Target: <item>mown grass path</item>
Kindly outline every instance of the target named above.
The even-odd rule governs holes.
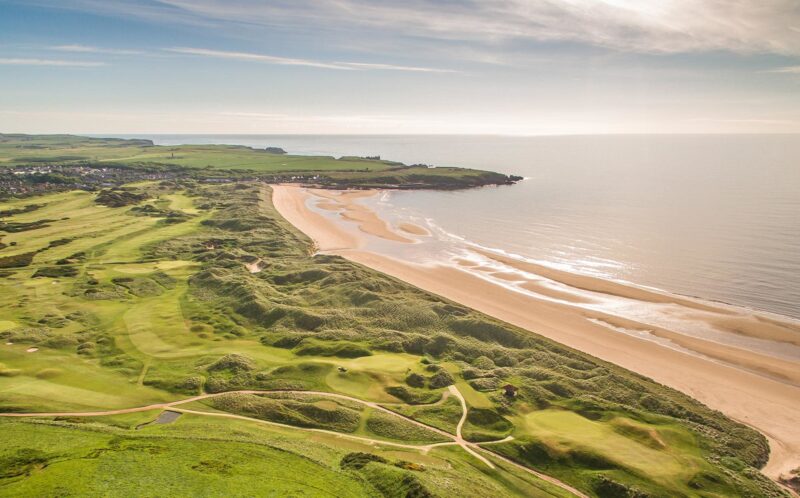
[[[436,446],[457,445],[492,469],[496,466],[483,455],[479,454],[478,450],[488,453],[507,464],[563,489],[581,498],[588,498],[587,495],[559,480],[526,467],[481,446],[463,439],[461,431],[468,415],[468,409],[465,399],[456,386],[450,385],[449,393],[458,398],[461,404],[462,412],[455,435],[395,412],[376,403],[341,394],[318,391],[278,390],[243,390],[204,394],[176,401],[122,409],[86,412],[40,412],[18,413],[0,413],[0,417],[101,417],[164,409],[189,414],[243,420],[285,428],[322,433],[368,443],[374,445],[383,445],[416,450],[426,453]],[[181,408],[181,405],[230,394],[269,394],[272,393],[285,393],[322,396],[350,401],[402,418],[408,422],[452,440],[452,441],[428,444],[413,444],[399,443],[322,429],[300,427],[228,413],[208,412]],[[510,436],[502,440],[485,442],[479,444],[489,444],[510,441]]]

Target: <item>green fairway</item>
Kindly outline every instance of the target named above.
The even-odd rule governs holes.
[[[658,427],[633,421],[629,419],[613,419],[608,422],[598,422],[589,420],[573,412],[561,410],[546,410],[525,415],[522,433],[546,442],[554,450],[568,451],[574,447],[605,455],[622,466],[628,466],[644,474],[666,482],[679,478],[687,480],[697,471],[700,463],[694,454],[685,451],[695,443],[687,433],[680,434],[673,428],[666,428],[663,435]],[[638,436],[629,438],[627,434]]]

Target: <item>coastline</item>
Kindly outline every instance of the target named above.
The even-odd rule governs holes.
[[[800,408],[800,364],[682,334],[675,331],[562,301],[571,297],[578,304],[587,297],[545,288],[536,291],[541,297],[514,291],[457,265],[438,264],[424,265],[397,259],[364,249],[369,237],[405,244],[414,229],[395,232],[371,210],[354,206],[356,199],[368,194],[352,192],[343,197],[333,191],[311,192],[301,186],[273,186],[273,203],[282,216],[315,241],[320,252],[339,255],[500,319],[643,375],[681,391],[764,433],[770,441],[771,457],[763,472],[774,478],[800,465],[800,432],[795,415]],[[688,320],[718,320],[710,326],[727,327],[749,337],[791,343],[791,325],[733,312],[726,307],[589,277],[513,260],[492,253],[487,256],[509,266],[522,266],[522,270],[589,292],[589,300],[596,294],[614,296],[637,302],[676,307]],[[306,203],[311,194],[319,197],[323,209],[340,212],[342,222],[333,221],[309,208]],[[695,354],[642,338],[648,334],[667,341]],[[345,230],[344,223],[357,225],[358,230]],[[548,299],[546,292],[550,293],[559,299]]]

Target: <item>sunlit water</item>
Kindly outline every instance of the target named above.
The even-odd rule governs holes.
[[[484,168],[527,177],[517,185],[452,192],[417,191],[386,194],[373,204],[390,217],[410,219],[429,226],[440,237],[474,243],[579,272],[626,281],[800,318],[800,136],[573,136],[569,137],[317,136],[140,136],[162,144],[195,143],[229,143],[260,147],[279,146],[294,154],[375,155],[404,162]]]

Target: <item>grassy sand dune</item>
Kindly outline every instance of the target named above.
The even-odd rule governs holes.
[[[19,243],[0,250],[0,258],[35,252],[26,264],[4,268],[0,288],[0,412],[91,412],[166,404],[202,394],[215,394],[210,400],[173,407],[185,413],[172,423],[143,425],[159,416],[153,410],[102,417],[0,418],[7,443],[1,449],[0,495],[64,493],[122,495],[146,492],[182,495],[200,492],[246,495],[271,489],[286,494],[357,496],[568,496],[569,492],[509,462],[544,472],[590,496],[642,496],[694,496],[702,492],[726,496],[781,496],[780,491],[754,469],[766,462],[768,451],[764,437],[679,393],[634,374],[335,256],[313,254],[313,243],[274,211],[269,188],[244,184],[212,186],[189,182],[132,186],[140,201],[120,208],[97,204],[97,194],[82,192],[39,197],[40,210],[9,216],[8,221],[32,223],[47,218],[60,202],[68,206],[53,223],[7,234]],[[318,391],[329,396],[250,393],[242,396],[225,393],[241,391]],[[443,431],[453,437],[463,420],[464,443],[438,447]],[[469,411],[466,416],[448,388],[455,384]],[[505,441],[485,446],[509,461],[474,448],[478,441]],[[506,382],[520,389],[515,399],[502,394]],[[261,260],[261,272],[249,272],[246,263]],[[178,218],[165,215],[164,207],[184,213]],[[85,227],[99,222],[103,230],[88,231]],[[397,446],[409,441],[426,449]]]

